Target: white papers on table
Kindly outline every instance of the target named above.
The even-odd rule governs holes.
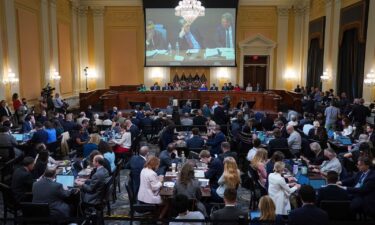
[[[204,178],[205,177],[204,172],[203,170],[195,170],[194,173],[195,178]]]
[[[150,51],[146,51],[146,57],[151,57],[155,55],[167,55],[168,53],[168,51],[166,50],[148,50]]]
[[[183,56],[175,55],[174,60],[179,61],[183,61],[184,59],[184,57]]]
[[[193,54],[199,53],[200,50],[198,49],[189,49],[185,52],[188,54],[188,53]]]

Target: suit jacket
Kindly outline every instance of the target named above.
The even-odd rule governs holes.
[[[207,121],[207,119],[203,116],[195,116],[193,119],[193,125],[204,126]]]
[[[106,181],[109,177],[108,170],[103,167],[101,167],[96,170],[95,174],[90,178],[92,179],[87,180],[81,189],[83,197],[83,202],[90,204],[97,204],[101,202],[101,198],[103,194],[103,191],[105,191],[105,187]]]
[[[216,29],[215,42],[215,46],[212,47],[216,48],[226,48],[226,30],[222,25],[218,25]],[[231,26],[232,32],[232,42],[236,41],[235,40],[235,30],[233,26]],[[236,44],[232,43],[233,47],[235,47],[235,45]]]
[[[347,191],[335,185],[327,185],[327,186],[320,189],[319,189],[317,197],[317,205],[319,206],[321,201],[344,201],[349,200],[349,197]]]
[[[131,134],[131,136],[132,140],[139,135],[140,132],[138,127],[137,126],[133,124],[129,129],[129,131]]]
[[[291,211],[289,215],[289,225],[328,225],[329,221],[328,214],[314,205],[305,205],[300,208]]]
[[[158,86],[151,86],[150,89],[152,91],[156,91],[160,90],[160,86],[156,85]]]
[[[4,107],[0,106],[0,118],[4,116],[11,117],[12,115],[12,114],[9,108],[8,107]]]
[[[238,159],[237,154],[236,152],[228,151],[226,152],[222,154],[221,153],[219,157],[223,162],[225,158],[228,157],[233,157],[236,161],[238,164]]]
[[[216,87],[210,87],[210,91],[218,91],[218,87],[214,86]]]
[[[134,155],[136,156],[131,157],[130,161],[127,163],[125,168],[130,170],[131,182],[133,190],[133,193],[137,196],[140,184],[140,175],[146,161],[144,158],[139,155]]]
[[[221,132],[215,134],[214,138],[207,140],[206,144],[207,146],[211,146],[211,150],[210,151],[211,155],[220,154],[221,152],[221,143],[225,141],[226,141],[226,139],[225,135]]]
[[[249,219],[248,212],[244,211],[239,208],[235,206],[225,206],[224,208],[216,211],[211,214],[211,219],[214,220],[238,220],[240,216],[242,216],[247,220]],[[229,225],[236,224],[238,223],[232,222],[224,222],[219,221],[221,222],[213,222],[214,225]]]
[[[198,30],[194,29],[195,28],[190,28],[190,32],[194,38],[198,43],[200,45],[200,49],[204,49],[205,47],[204,48],[203,38]],[[180,50],[186,50],[191,49],[188,42],[185,37],[186,36],[185,34],[182,38],[178,37],[179,47],[180,45]]]
[[[15,170],[12,177],[12,181],[11,188],[13,192],[15,200],[18,202],[26,201],[26,193],[32,191],[32,187],[34,180],[31,172],[27,171],[24,167],[20,167]]]
[[[204,144],[204,139],[197,135],[194,135],[194,136],[186,141],[186,146],[188,149],[193,148],[202,148]]]
[[[0,147],[15,147],[17,144],[17,142],[15,138],[9,133],[0,133]]]
[[[178,158],[172,159],[167,150],[163,150],[160,154],[159,156],[160,162],[159,168],[157,172],[158,175],[165,175],[165,174],[169,167],[171,167],[172,163],[178,163]]]
[[[208,169],[205,173],[205,178],[210,180],[210,186],[215,189],[219,186],[218,183],[219,178],[220,178],[223,173],[223,165],[222,161],[218,158],[212,158],[210,163],[208,165]]]
[[[33,198],[32,203],[49,203],[50,212],[51,216],[62,217],[69,217],[70,211],[70,207],[65,201],[71,194],[71,192],[63,189],[62,184],[55,182],[47,178],[43,178],[33,184],[33,188],[32,190],[33,194]]]
[[[270,157],[272,156],[275,151],[274,149],[277,148],[289,148],[288,143],[286,138],[280,137],[282,138],[276,138],[269,141],[268,148],[268,153]]]
[[[144,168],[141,172],[140,179],[140,186],[138,194],[138,200],[149,204],[159,204],[162,202],[161,197],[159,193],[162,186],[162,184],[154,171],[148,168]]]
[[[148,50],[156,50],[154,49],[162,50],[167,49],[167,46],[166,41],[163,37],[162,33],[160,31],[156,30],[154,30],[154,35],[152,39],[148,45],[146,44],[147,51]]]
[[[361,177],[362,173],[362,172],[357,173],[356,175],[350,178],[343,181],[342,182],[343,186],[347,186],[347,190],[349,194],[353,195],[356,198],[361,198],[363,202],[363,207],[365,211],[369,214],[375,214],[375,170],[371,169],[368,173],[363,182],[361,187],[355,187],[355,186],[359,181]]]
[[[227,120],[227,118],[223,107],[219,106],[214,109],[214,113],[213,120],[217,123],[215,124],[221,125],[226,124]]]
[[[30,141],[35,144],[42,143],[47,144],[48,140],[48,133],[46,131],[42,129],[43,130],[37,130],[33,135]]]

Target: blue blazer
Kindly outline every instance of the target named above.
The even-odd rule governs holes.
[[[211,146],[211,150],[210,151],[211,155],[220,154],[221,152],[221,143],[225,141],[226,141],[226,139],[225,135],[221,132],[217,133],[216,133],[214,138],[212,139],[207,140],[206,144],[207,146]]]
[[[144,158],[138,155],[134,155],[136,156],[131,157],[130,161],[126,164],[125,169],[129,169],[130,170],[131,184],[133,191],[134,195],[137,196],[140,184],[140,175],[146,161]]]
[[[33,129],[31,123],[29,121],[25,121],[22,125],[22,132],[24,133],[28,133]]]
[[[194,135],[194,136],[186,141],[186,145],[188,149],[193,148],[202,148],[204,144],[204,139],[197,135]]]

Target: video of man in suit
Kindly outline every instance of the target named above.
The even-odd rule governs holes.
[[[191,23],[185,21],[182,17],[176,16],[173,8],[145,8],[145,58],[146,66],[235,66],[236,46],[236,31],[235,27],[236,21],[236,9],[232,8],[206,8],[205,16],[199,17]]]

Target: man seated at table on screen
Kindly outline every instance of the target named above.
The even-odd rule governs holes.
[[[166,49],[167,46],[166,41],[163,36],[161,32],[155,28],[155,25],[153,21],[149,20],[146,25],[146,47],[147,51],[159,49],[157,50],[161,50]]]

